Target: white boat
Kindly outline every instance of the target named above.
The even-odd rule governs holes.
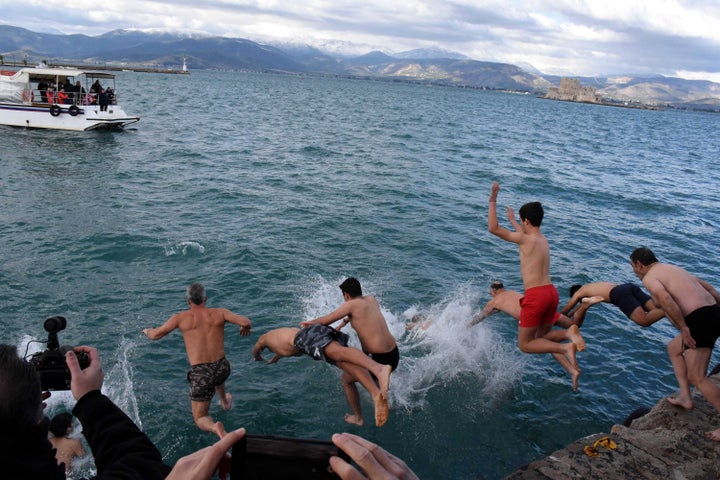
[[[26,67],[16,71],[0,71],[0,125],[79,131],[102,129],[120,128],[139,121],[140,117],[127,115],[118,103],[118,95],[115,89],[115,75],[103,72],[96,72],[67,68]],[[67,92],[62,86],[71,85]]]

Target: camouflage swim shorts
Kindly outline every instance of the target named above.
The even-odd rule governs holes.
[[[224,356],[219,361],[192,365],[187,374],[187,379],[190,383],[190,398],[192,401],[207,402],[211,400],[215,392],[215,387],[222,385],[229,376],[231,368],[229,363]]]

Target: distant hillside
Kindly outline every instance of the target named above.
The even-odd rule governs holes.
[[[0,25],[0,53],[6,61],[24,61],[34,65],[39,62],[123,65],[178,69],[185,57],[189,70],[235,70],[370,77],[385,80],[421,82],[452,86],[521,91],[544,94],[550,86],[559,86],[560,77],[544,74],[526,65],[524,69],[515,65],[473,60],[459,54],[434,48],[415,50],[390,55],[376,50],[359,56],[326,51],[307,45],[286,43],[271,45],[257,43],[246,39],[219,37],[203,37],[169,33],[146,33],[139,31],[115,30],[99,36],[43,34],[16,27]],[[720,84],[707,81],[695,81],[658,76],[650,77],[614,76],[603,78],[577,77],[583,85],[593,86],[603,97],[617,100],[670,105],[685,108],[718,109],[720,102]]]

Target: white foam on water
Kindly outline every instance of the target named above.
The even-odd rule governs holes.
[[[189,253],[197,253],[201,254],[205,253],[205,247],[201,244],[197,242],[191,241],[182,241],[173,243],[169,241],[164,245],[165,255],[168,256],[182,255],[184,256]]]

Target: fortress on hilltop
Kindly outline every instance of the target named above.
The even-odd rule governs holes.
[[[569,78],[566,77],[561,79],[559,87],[550,87],[544,98],[556,100],[590,103],[603,103],[603,99],[601,95],[597,94],[595,88],[590,86],[581,86],[579,79]]]

